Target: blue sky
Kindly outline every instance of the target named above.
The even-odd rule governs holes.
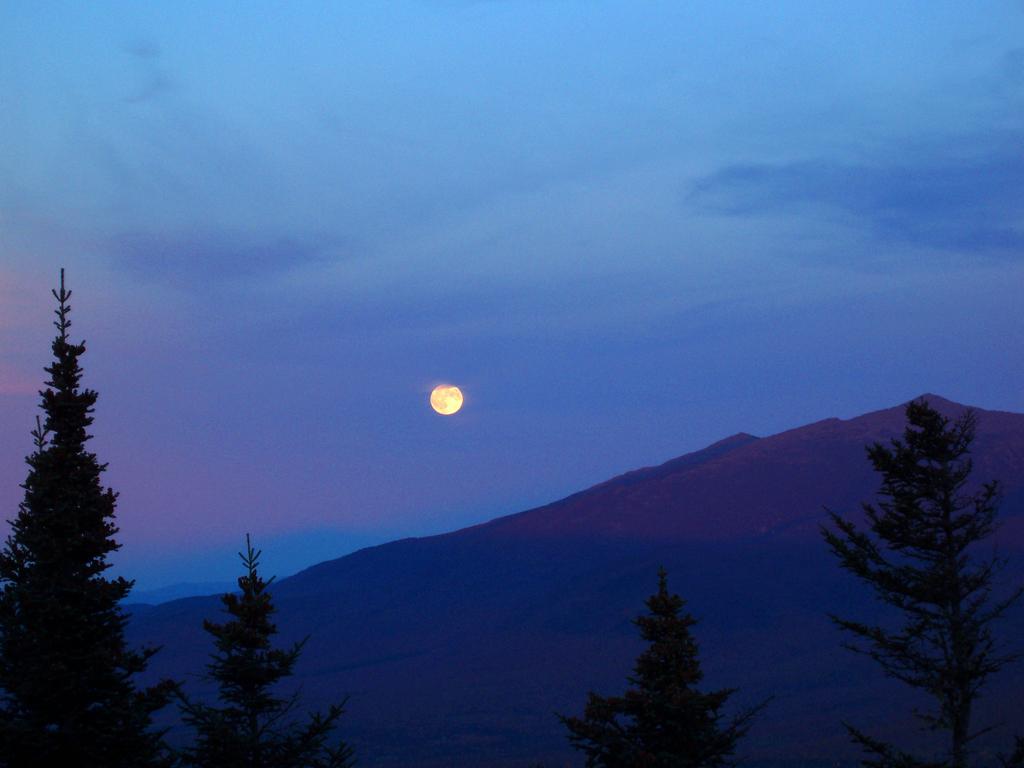
[[[422,1],[389,3],[0,3],[0,425],[0,501],[13,516],[50,332],[48,292],[63,265],[76,292],[75,327],[90,343],[86,380],[101,393],[94,441],[120,497],[121,566],[143,586],[229,576],[245,530],[266,543],[268,564],[284,573],[367,542],[447,530],[558,497],[627,469],[664,460],[740,430],[765,434],[833,415],[848,417],[929,391],[988,408],[1024,411],[1021,288],[1024,283],[1024,7],[1019,3],[803,3],[467,2]],[[462,385],[468,405],[446,420],[427,409],[426,393],[442,380]]]

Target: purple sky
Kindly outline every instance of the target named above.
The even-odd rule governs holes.
[[[268,567],[284,574],[367,543],[444,531],[553,499],[630,468],[660,462],[741,430],[763,435],[829,416],[849,417],[930,391],[984,407],[1024,411],[1021,292],[1024,273],[1024,14],[1019,3],[657,3],[416,0],[379,6],[371,3],[5,3],[0,12],[0,506],[14,516],[51,332],[49,290],[64,265],[74,291],[74,331],[87,339],[86,382],[100,393],[94,444],[120,497],[121,568],[146,588],[177,581],[231,578],[246,530],[265,546]],[[467,406],[451,419],[432,414],[426,396],[442,380],[462,386]]]

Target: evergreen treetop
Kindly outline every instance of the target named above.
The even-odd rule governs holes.
[[[645,601],[649,614],[638,616],[634,622],[648,646],[636,660],[633,673],[628,679],[631,686],[622,696],[605,697],[589,693],[583,717],[558,716],[568,730],[571,744],[585,753],[588,768],[709,768],[729,764],[738,742],[747,731],[760,706],[726,720],[722,709],[736,689],[725,689],[704,693],[695,688],[704,679],[698,659],[698,647],[690,631],[696,622],[692,616],[683,612],[684,602],[678,595],[669,593],[664,569],[659,571],[659,590]]]
[[[878,504],[862,504],[868,531],[861,530],[855,523],[831,512],[834,530],[823,528],[823,537],[844,568],[869,585],[879,600],[894,609],[901,618],[896,628],[832,616],[837,625],[853,638],[847,647],[874,659],[888,675],[932,696],[936,707],[930,712],[916,713],[927,729],[945,733],[944,758],[940,763],[921,761],[848,725],[851,737],[871,756],[864,764],[882,767],[940,765],[963,768],[968,765],[970,743],[982,732],[973,725],[973,707],[986,680],[1015,657],[998,649],[991,627],[1020,597],[1021,589],[997,599],[993,594],[994,579],[1003,561],[991,554],[982,556],[976,549],[995,529],[999,490],[997,482],[972,484],[970,450],[975,434],[977,417],[969,410],[952,422],[921,399],[907,404],[904,437],[868,447],[868,458],[882,477]]]
[[[62,765],[118,767],[162,764],[162,735],[151,730],[151,714],[167,703],[174,685],[169,682],[137,691],[132,676],[144,670],[155,649],[129,650],[123,638],[127,617],[118,605],[133,585],[123,577],[107,578],[108,555],[118,549],[114,516],[117,494],[102,485],[101,476],[106,467],[86,448],[97,393],[80,387],[82,372],[79,361],[86,344],[70,341],[70,291],[65,288],[62,269],[60,290],[52,292],[58,303],[52,363],[45,369],[49,376],[41,396],[44,420],[37,419],[24,496],[0,557],[0,766]]]
[[[239,593],[226,593],[221,600],[231,620],[224,623],[204,622],[204,629],[213,636],[216,651],[207,667],[208,678],[218,683],[220,707],[191,701],[182,694],[181,701],[185,722],[197,731],[195,743],[182,752],[182,761],[187,765],[208,768],[348,768],[354,764],[351,748],[343,742],[329,745],[329,738],[343,712],[344,702],[330,706],[326,714],[314,713],[304,725],[293,721],[292,716],[298,704],[297,694],[285,698],[276,691],[278,683],[292,673],[305,641],[298,642],[287,648],[274,648],[271,641],[277,630],[271,618],[275,610],[268,588],[274,579],[264,580],[258,571],[261,552],[254,550],[247,534],[245,553],[239,553],[245,572],[238,580]]]

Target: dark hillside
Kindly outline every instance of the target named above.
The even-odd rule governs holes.
[[[825,612],[877,611],[859,584],[838,571],[817,533],[825,505],[848,513],[874,494],[877,482],[864,457],[864,443],[897,435],[903,427],[902,406],[845,421],[831,419],[762,439],[740,434],[693,454],[618,477],[559,502],[442,536],[398,541],[315,566],[280,582],[275,592],[287,638],[311,634],[299,672],[306,699],[316,707],[345,693],[352,694],[343,729],[358,749],[362,766],[526,765],[538,758],[559,766],[572,757],[553,712],[578,712],[587,690],[619,691],[640,645],[630,622],[654,587],[659,564],[670,570],[670,586],[689,600],[710,686],[739,685],[738,704],[776,696],[744,744],[748,757],[791,762],[852,756],[839,722],[844,717],[879,735],[907,733],[906,692],[882,679],[874,667],[842,650]],[[1000,547],[1013,559],[1004,583],[1024,580],[1024,415],[981,411],[975,476],[1003,480],[1005,491]],[[153,671],[181,676],[201,670],[208,650],[200,619],[219,610],[216,598],[190,598],[147,609],[132,623],[133,638],[165,643]],[[985,702],[996,719],[1024,728],[1024,666],[1008,670]],[[1024,637],[1022,609],[1004,627],[1005,638]],[[929,397],[952,415],[963,406]]]

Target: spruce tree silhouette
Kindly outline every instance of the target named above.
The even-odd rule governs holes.
[[[78,362],[86,346],[70,342],[70,298],[61,269],[60,291],[52,291],[58,303],[52,365],[46,367],[48,388],[40,393],[45,417],[32,433],[36,450],[26,459],[30,469],[23,486],[25,493],[0,558],[0,765],[14,768],[39,765],[125,767],[164,765],[162,734],[151,729],[151,715],[168,702],[174,687],[170,681],[139,691],[131,678],[143,670],[156,649],[128,650],[123,636],[127,618],[118,603],[130,592],[132,582],[120,577],[107,579],[108,555],[119,548],[114,520],[116,494],[100,484],[105,466],[86,448],[97,392],[80,388],[82,372]]]
[[[907,424],[902,440],[893,439],[888,446],[877,442],[868,448],[868,457],[882,478],[878,505],[862,504],[870,534],[835,513],[830,513],[836,531],[823,527],[823,536],[842,566],[869,585],[877,598],[903,616],[897,629],[832,616],[837,625],[854,638],[846,647],[871,657],[888,675],[931,696],[936,703],[933,712],[915,714],[929,730],[945,732],[944,760],[922,761],[847,724],[852,739],[870,756],[864,764],[880,768],[924,766],[967,767],[971,741],[989,729],[973,730],[973,706],[986,680],[1015,657],[998,651],[991,626],[1021,597],[1022,589],[996,600],[993,596],[994,578],[1003,561],[992,555],[980,556],[975,546],[990,537],[996,526],[998,483],[987,482],[969,492],[972,465],[969,454],[976,430],[976,416],[969,410],[953,423],[921,399],[906,405]],[[1008,759],[1019,763],[1024,756],[1019,743],[1016,755]]]
[[[698,648],[689,630],[696,622],[692,616],[682,612],[684,601],[677,595],[668,593],[666,571],[660,569],[658,592],[645,601],[649,613],[633,620],[649,646],[638,658],[629,681],[632,685],[621,697],[603,697],[590,692],[582,718],[558,716],[569,731],[569,738],[574,747],[586,753],[586,768],[710,768],[729,764],[738,742],[748,730],[753,719],[765,704],[742,712],[726,722],[721,710],[736,688],[703,693],[694,688],[703,678],[698,658]]]
[[[270,638],[278,631],[270,618],[275,611],[268,588],[273,580],[264,580],[258,573],[260,552],[254,550],[247,533],[245,554],[239,553],[245,572],[238,580],[240,594],[226,593],[221,600],[233,620],[220,624],[204,620],[204,629],[214,637],[216,651],[208,667],[208,677],[218,683],[221,708],[190,701],[184,694],[180,695],[184,721],[197,731],[195,744],[182,751],[181,758],[185,765],[207,768],[347,768],[354,765],[352,749],[342,741],[331,747],[327,740],[344,711],[344,702],[330,706],[326,715],[312,714],[306,724],[293,723],[291,716],[298,704],[297,694],[286,698],[277,695],[274,689],[283,678],[291,675],[305,640],[285,649],[273,649]]]
[[[1016,736],[1015,741],[1014,750],[1008,755],[1004,755],[1000,756],[1000,762],[1003,768],[1024,768],[1024,737]]]

